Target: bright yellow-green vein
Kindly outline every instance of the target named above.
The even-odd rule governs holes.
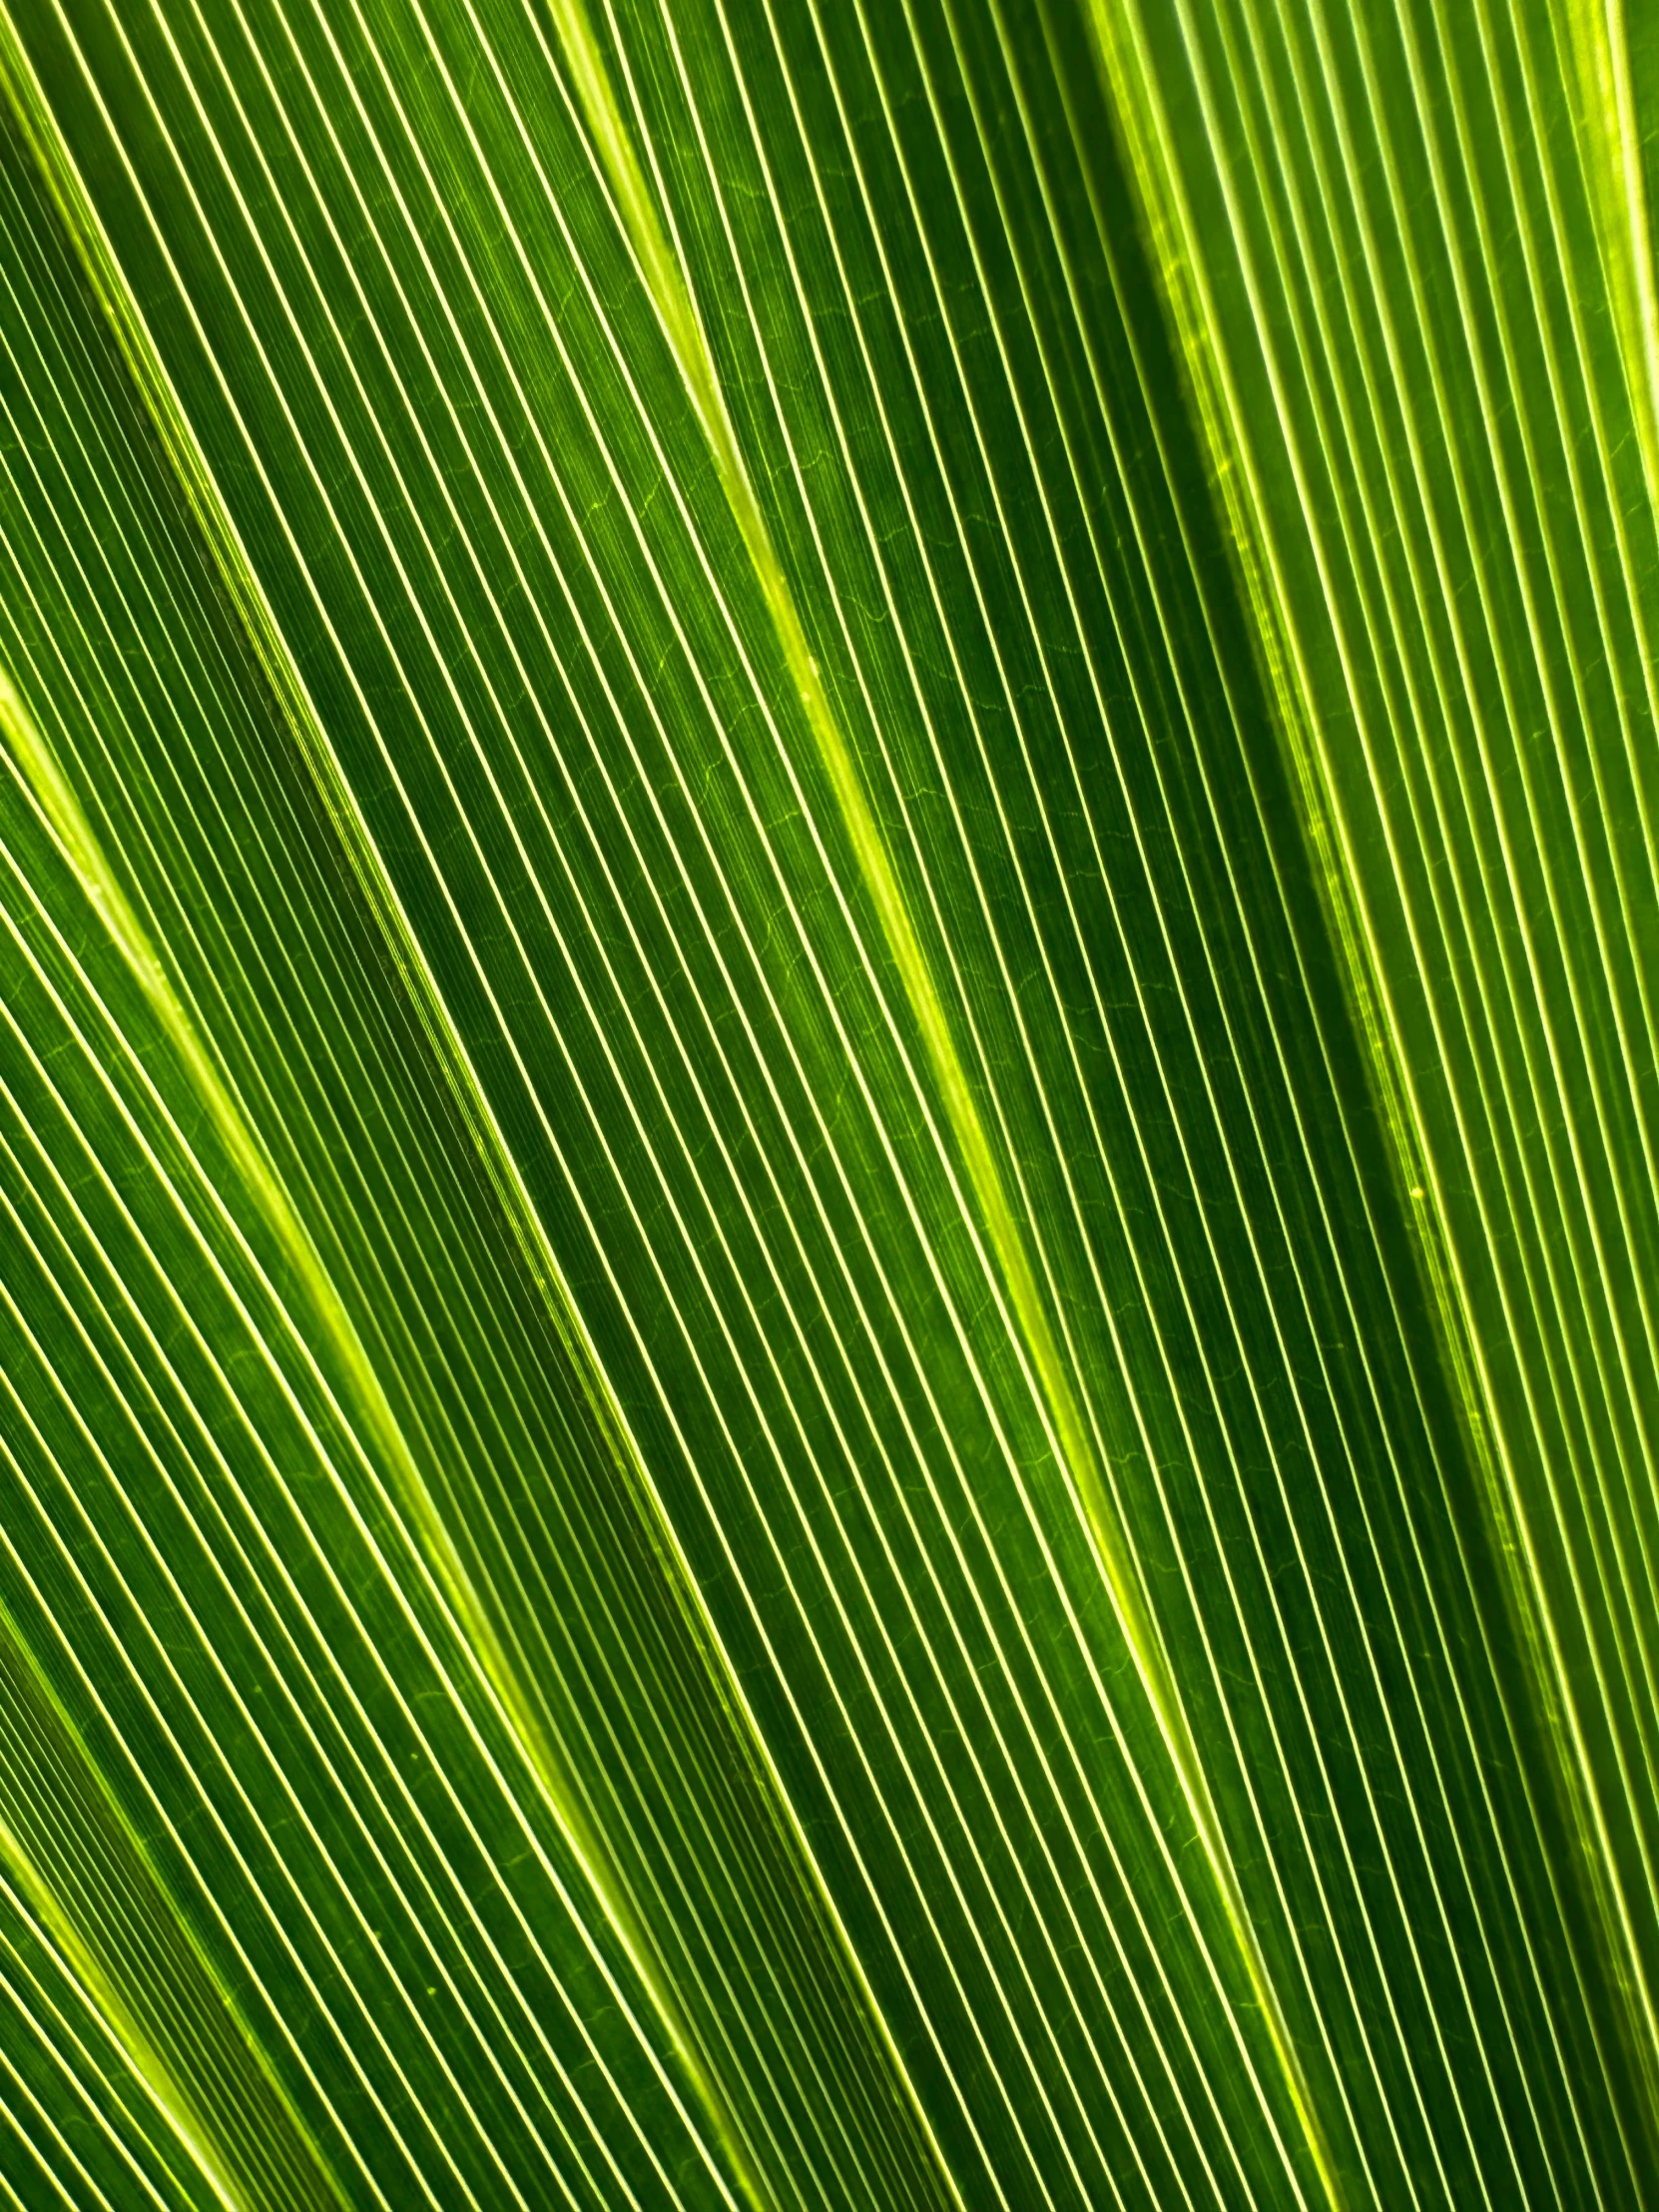
[[[1403,1191],[1409,1194],[1411,1231],[1440,1330],[1441,1349],[1487,1509],[1507,1602],[1527,1663],[1563,1802],[1626,2019],[1634,2061],[1651,2086],[1655,2078],[1655,2011],[1574,1687],[1569,1680],[1529,1508],[1494,1409],[1464,1269],[1444,1226],[1442,1164],[1436,1164],[1345,818],[1328,735],[1336,719],[1320,710],[1206,268],[1171,129],[1137,11],[1108,0],[1090,0],[1089,18],[1102,75],[1120,123],[1176,339],[1232,541],[1287,759],[1297,782],[1312,856]],[[1659,497],[1659,313],[1632,86],[1626,0],[1564,0],[1564,60],[1576,76],[1580,141],[1637,437],[1650,492]]]
[[[1575,74],[1580,148],[1595,210],[1608,291],[1619,331],[1650,495],[1659,502],[1659,281],[1656,277],[1653,231],[1643,170],[1641,133],[1632,78],[1628,0],[1566,0],[1564,15],[1568,49]]]
[[[13,1829],[0,1816],[0,1863],[38,1922],[71,1976],[112,2031],[136,2077],[228,2212],[252,2212],[253,2201],[232,2173],[213,2140],[213,2131],[199,2118],[192,2101],[133,2014],[117,1980],[104,1965]]]
[[[548,0],[566,63],[657,313],[710,446],[722,485],[754,567],[853,853],[918,1028],[1052,1430],[1058,1454],[1082,1505],[1118,1619],[1162,1734],[1326,2195],[1335,2207],[1342,2202],[1340,2186],[1304,2067],[1252,1921],[1171,1666],[1037,1282],[1028,1247],[935,982],[849,744],[839,727],[739,445],[707,336],[650,193],[581,0]]]
[[[228,2212],[315,2212],[344,2200],[338,2183],[226,1986],[212,1968],[74,1724],[52,1690],[7,1608],[0,1604],[0,1696],[6,1708],[5,1755],[0,1761],[0,1866],[70,1976],[110,2029],[135,2077]],[[159,1944],[183,1978],[167,1993],[184,2006],[195,2050],[214,2053],[218,2095],[183,2078],[166,2050],[167,2035],[144,2023],[158,1990],[133,1983],[120,1955],[119,1930],[98,1928],[78,1895],[77,1870],[104,1898],[120,1898],[147,1928],[140,1954]],[[76,1865],[54,1875],[40,1846],[22,1834],[12,1805],[37,1817],[47,1800],[59,1808]],[[228,2092],[236,2119],[223,2110]]]
[[[960,2203],[956,2185],[886,2020],[681,1544],[676,1528],[573,1299],[512,1147],[498,1122],[352,789],[329,742],[106,233],[4,8],[0,5],[0,76],[105,312],[298,748],[306,762],[498,1197],[523,1258],[622,1479],[652,1535],[671,1587],[726,1708],[733,1714],[779,1832],[786,1837],[916,2132],[923,2157],[948,2201]],[[732,2149],[736,2136],[716,2098],[717,2133]],[[757,2185],[750,2175],[744,2191],[755,2198]]]
[[[0,668],[0,731],[87,895],[158,1017],[237,1174],[292,1269],[341,1369],[357,1418],[378,1462],[391,1473],[400,1502],[538,1787],[671,2039],[681,2065],[746,2195],[764,2212],[775,2202],[625,1882],[549,1734],[415,1458],[353,1321],[262,1143],[238,1104],[106,855],[74,791],[9,675]]]

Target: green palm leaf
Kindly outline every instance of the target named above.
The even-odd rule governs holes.
[[[1654,1080],[1656,309],[1647,196],[1653,40],[1617,10],[1252,0],[32,0],[6,19],[0,178],[0,2188],[41,2205],[1631,2206],[1658,2188]]]

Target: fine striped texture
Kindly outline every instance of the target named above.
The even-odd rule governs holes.
[[[1656,415],[1654,287],[1637,84],[1651,64],[1616,9],[1402,9],[1394,20],[1309,8],[1270,26],[1263,10],[1223,7],[1157,21],[1135,10],[1096,16],[1182,302],[1188,355],[1283,685],[1282,706],[1374,1057],[1504,1568],[1498,1599],[1520,1634],[1551,1757],[1532,1785],[1562,1831],[1556,1881],[1577,1907],[1576,1970],[1616,1991],[1597,2039],[1629,2133],[1651,2153],[1659,2063],[1658,1521],[1654,1477],[1659,1438],[1659,1150],[1653,953],[1659,942],[1659,780],[1654,681]],[[1265,132],[1276,148],[1270,188],[1258,160]]]
[[[10,11],[0,189],[0,2172],[22,2203],[899,2206],[1639,2206],[1654,2192],[1654,1338],[1652,742],[1646,633],[1655,541],[1642,231],[1646,50],[1602,11],[1056,0],[33,0]]]

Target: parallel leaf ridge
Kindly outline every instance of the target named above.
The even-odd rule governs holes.
[[[1642,2206],[1659,2190],[1655,1498],[1659,890],[1652,619],[1659,459],[1651,191],[1659,46],[1623,0],[16,0],[0,39],[0,2193],[23,2205],[862,2206]]]

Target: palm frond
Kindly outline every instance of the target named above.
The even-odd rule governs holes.
[[[0,2179],[24,2205],[1448,2206],[1641,2206],[1656,2188],[1655,1293],[1655,293],[1646,208],[1652,40],[1616,7],[1251,0],[28,0],[4,30],[0,312]]]

